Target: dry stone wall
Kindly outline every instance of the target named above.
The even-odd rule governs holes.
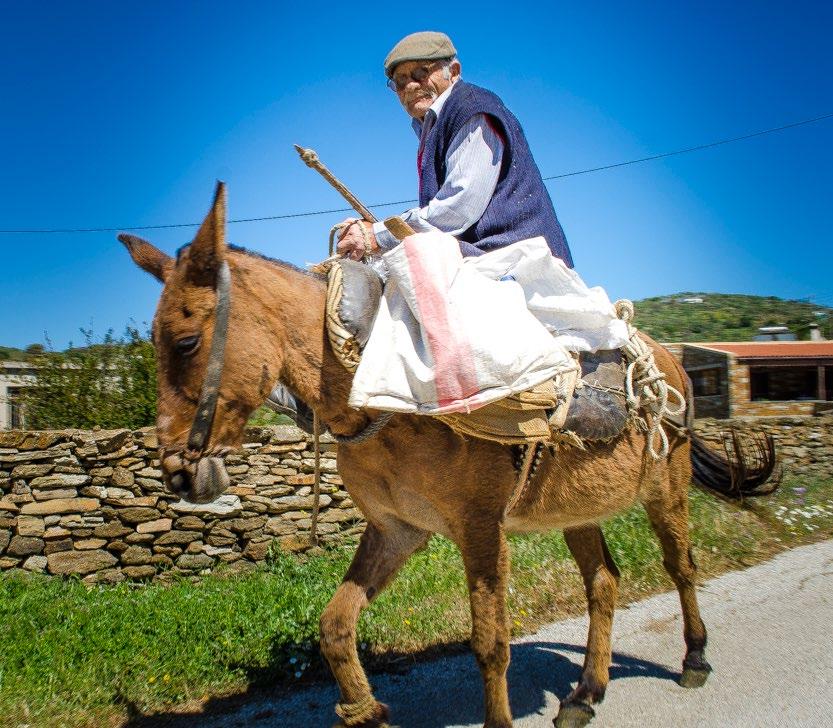
[[[226,458],[232,486],[213,503],[198,505],[178,500],[164,489],[157,454],[157,441],[153,430],[0,432],[0,569],[22,569],[59,575],[77,575],[88,583],[171,578],[175,575],[197,575],[222,565],[231,570],[244,570],[265,559],[270,548],[298,551],[309,547],[313,501],[314,455],[308,435],[293,427],[254,428],[247,432],[248,443]],[[363,529],[360,513],[354,506],[336,473],[335,444],[325,438],[322,447],[322,483],[317,531],[321,542],[356,534]]]
[[[217,501],[202,505],[188,504],[167,493],[161,480],[154,430],[15,432],[0,432],[0,570],[21,569],[59,575],[76,575],[89,583],[172,578],[176,575],[197,576],[219,567],[242,571],[265,559],[271,547],[300,552],[310,546],[314,457],[309,437],[293,426],[249,429],[245,446],[226,458],[232,485]],[[719,445],[721,433],[730,427],[773,434],[785,471],[833,480],[833,414],[727,420],[697,419],[694,429],[709,442]],[[325,438],[323,445],[321,511],[317,530],[321,541],[334,541],[360,533],[364,523],[336,473],[335,444]]]
[[[722,433],[733,427],[741,432],[764,432],[774,437],[777,456],[786,474],[809,475],[833,481],[833,412],[816,416],[793,416],[737,418],[729,420],[704,418],[695,420],[694,429],[707,442],[720,449],[722,441]]]

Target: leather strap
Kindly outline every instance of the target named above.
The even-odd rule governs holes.
[[[188,440],[188,450],[199,452],[203,450],[210,433],[216,409],[220,384],[224,363],[224,355],[227,337],[230,303],[230,270],[227,262],[224,260],[217,273],[215,322],[206,374]]]

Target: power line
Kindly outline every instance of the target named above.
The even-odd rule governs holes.
[[[820,116],[769,129],[682,149],[618,163],[583,170],[542,178],[546,180],[553,180],[621,167],[702,150],[785,130],[827,119],[833,117],[833,113]]]
[[[689,153],[770,134],[832,118],[833,112],[823,115],[776,127],[677,150],[621,162],[544,177],[544,182],[603,171]],[[168,224],[137,226],[74,228],[31,229],[0,229],[0,234],[53,234],[134,231],[198,227],[201,223]],[[228,224],[279,220],[348,212],[354,212],[350,207],[249,218],[243,218],[228,220]],[[376,208],[416,203],[415,199],[379,203],[368,205],[369,208]]]

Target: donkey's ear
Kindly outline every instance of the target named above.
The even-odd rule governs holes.
[[[175,264],[174,259],[164,253],[147,241],[134,235],[122,233],[118,235],[118,240],[124,244],[135,263],[141,268],[152,275],[164,284],[168,274]]]
[[[212,206],[202,223],[194,239],[189,248],[188,259],[188,274],[191,279],[201,284],[213,285],[215,275],[225,257],[226,245],[225,235],[226,215],[226,184],[218,180]]]

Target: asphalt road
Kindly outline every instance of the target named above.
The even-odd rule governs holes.
[[[703,584],[699,590],[702,613],[709,632],[708,658],[715,670],[704,688],[689,691],[676,685],[684,651],[677,592],[659,595],[619,610],[615,619],[613,667],[605,702],[597,708],[592,727],[615,726],[780,726],[833,726],[833,540],[788,551],[773,560],[741,572],[730,573]],[[377,697],[392,707],[394,723],[402,728],[476,728],[482,725],[482,692],[479,674],[471,653],[424,663],[404,675],[378,675],[372,679]],[[548,728],[558,708],[558,696],[566,696],[580,673],[587,622],[585,617],[557,622],[513,643],[509,680],[515,727]],[[281,701],[252,701],[235,712],[221,716],[193,718],[193,724],[210,728],[329,728],[336,719],[332,709],[338,694],[334,686],[322,686],[298,692]]]

